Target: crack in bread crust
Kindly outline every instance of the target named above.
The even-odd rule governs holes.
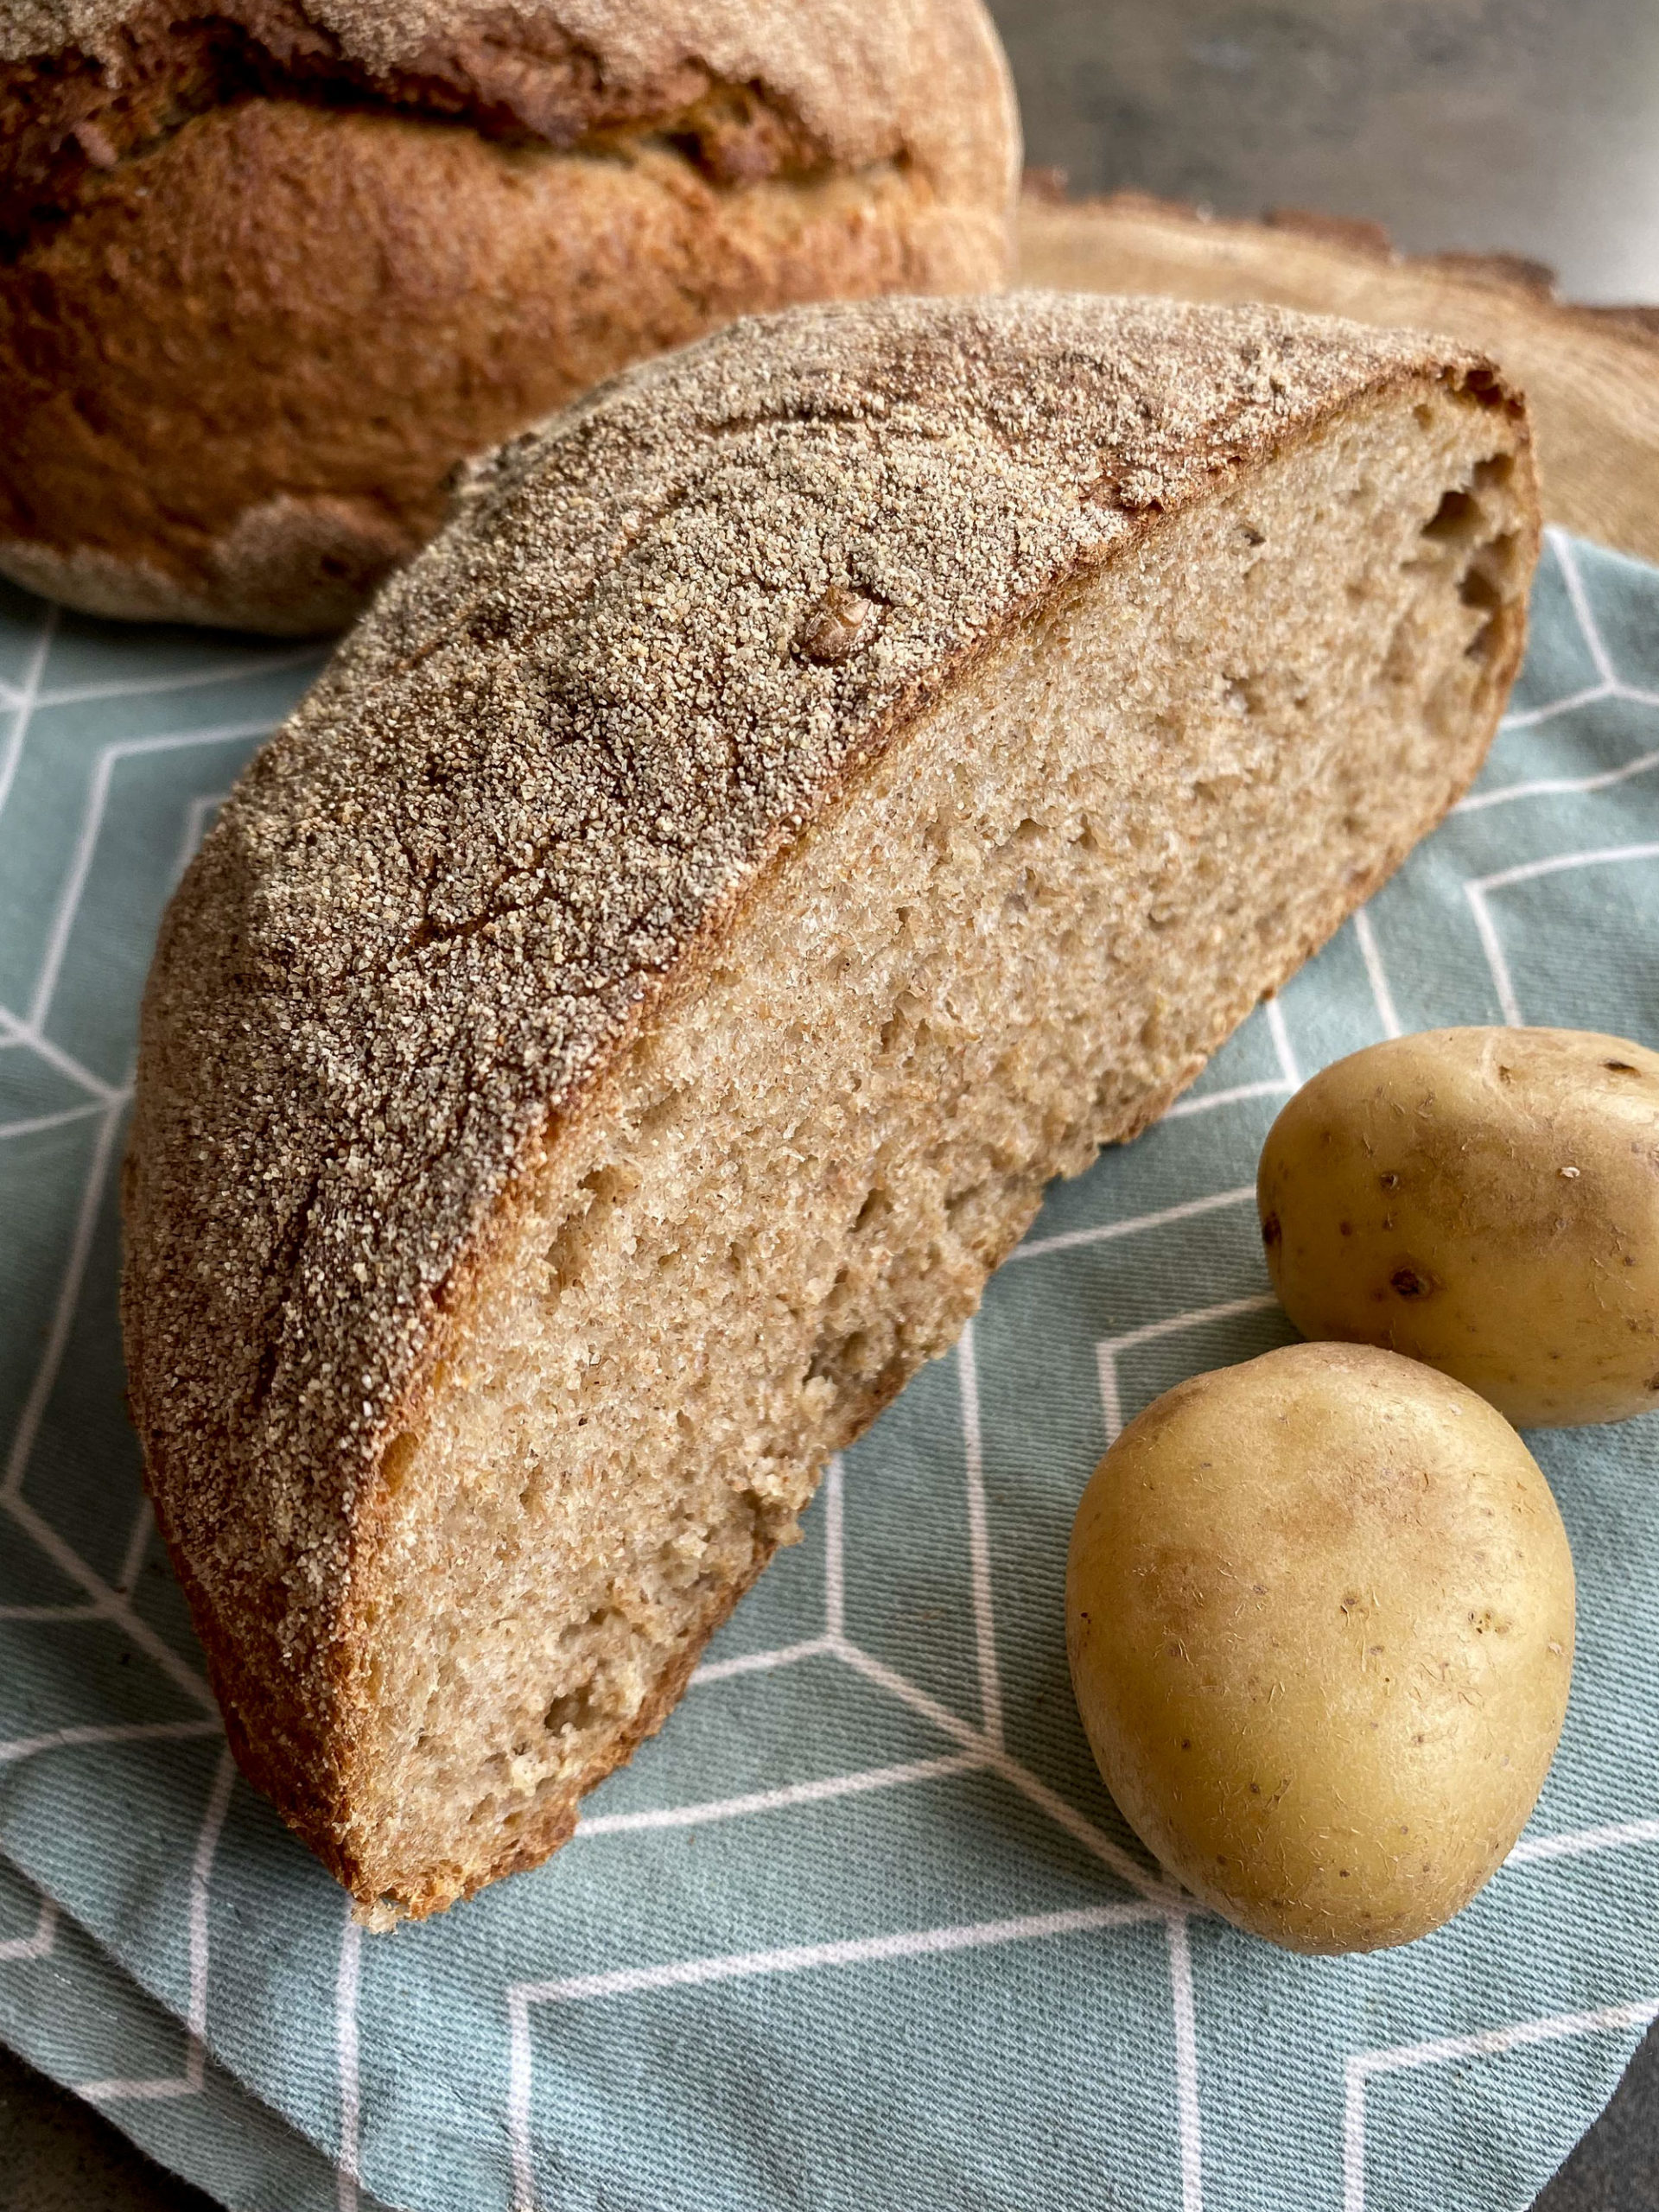
[[[248,99],[278,99],[335,109],[352,107],[462,124],[488,137],[545,143],[559,150],[623,156],[647,137],[670,143],[712,184],[732,185],[766,177],[819,175],[839,165],[829,141],[804,125],[788,98],[761,85],[723,79],[688,57],[671,72],[639,82],[610,78],[601,54],[550,22],[527,48],[520,73],[499,85],[483,52],[459,41],[453,50],[429,49],[423,67],[375,71],[293,0],[229,0],[215,12],[181,22],[166,0],[148,0],[128,13],[102,54],[77,46],[0,65],[0,246],[16,251],[36,226],[71,216],[87,182],[175,135],[197,116]]]
[[[606,133],[683,125],[712,175],[730,178],[908,158],[947,196],[987,188],[1006,206],[1016,182],[1018,135],[1006,61],[979,0],[213,0],[184,16],[154,0],[0,0],[0,168],[8,176],[45,174],[56,161],[97,167],[166,120],[245,93],[365,99],[567,149]]]

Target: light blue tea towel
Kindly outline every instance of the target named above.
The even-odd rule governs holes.
[[[1256,1014],[1161,1125],[1052,1195],[957,1352],[930,1368],[827,1480],[800,1548],[781,1559],[722,1633],[667,1730],[594,1797],[576,1839],[551,1862],[426,1925],[360,1936],[332,1883],[232,1770],[182,1606],[142,1505],[117,1340],[117,1182],[139,990],[162,903],[231,778],[309,677],[315,655],[98,626],[6,601],[0,652],[0,2035],[226,2204],[279,2212],[385,2204],[445,2212],[1505,2212],[1527,2202],[1600,2107],[1659,1998],[1659,1423],[1535,1437],[1577,1553],[1582,1630],[1561,1753],[1524,1840],[1479,1901],[1433,1939],[1370,1959],[1296,1961],[1164,1898],[1095,1776],[1073,1708],[1062,1643],[1062,1562],[1076,1497],[1115,1427],[1177,1378],[1286,1340],[1265,1280],[1249,1188],[1261,1137],[1291,1088],[1326,1061],[1396,1030],[1503,1020],[1596,1027],[1659,1045],[1659,573],[1557,537],[1541,571],[1529,669],[1480,788],[1276,1002]]]

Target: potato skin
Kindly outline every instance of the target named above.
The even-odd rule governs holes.
[[[1659,1054],[1618,1037],[1563,1029],[1472,1027],[1427,1032],[1384,1042],[1330,1065],[1295,1095],[1273,1125],[1261,1158],[1256,1190],[1268,1268],[1285,1312],[1306,1337],[1383,1344],[1465,1381],[1520,1427],[1617,1421],[1659,1407]]]
[[[1517,1435],[1483,1400],[1457,1382],[1383,1350],[1323,1344],[1294,1345],[1183,1383],[1150,1405],[1106,1452],[1083,1496],[1072,1535],[1067,1580],[1068,1649],[1078,1705],[1100,1770],[1125,1817],[1160,1860],[1198,1897],[1238,1925],[1299,1953],[1339,1953],[1399,1945],[1441,1925],[1495,1872],[1523,1827],[1552,1759],[1567,1702],[1574,1630],[1574,1578],[1567,1536],[1548,1485]]]

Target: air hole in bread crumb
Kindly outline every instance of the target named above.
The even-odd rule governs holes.
[[[1465,570],[1459,582],[1459,596],[1463,605],[1485,612],[1491,612],[1503,602],[1503,594],[1490,572],[1490,564],[1478,556]]]
[[[1484,518],[1479,503],[1467,489],[1452,488],[1445,492],[1433,517],[1423,526],[1421,535],[1430,542],[1459,544],[1470,542],[1478,531]]]
[[[1189,787],[1194,804],[1211,808],[1226,803],[1240,790],[1245,779],[1234,774],[1197,779]]]
[[[1383,682],[1402,686],[1414,683],[1421,674],[1424,647],[1412,612],[1408,612],[1395,626],[1380,671]]]
[[[554,1698],[546,1708],[542,1725],[549,1734],[556,1734],[568,1728],[579,1729],[589,1724],[595,1715],[595,1683],[591,1678],[575,1688]]]
[[[641,1136],[648,1136],[673,1123],[678,1116],[683,1096],[682,1090],[677,1087],[668,1091],[654,1101],[639,1120],[638,1128]]]
[[[1489,655],[1495,638],[1495,619],[1511,595],[1517,541],[1511,532],[1492,537],[1477,550],[1459,580],[1459,596],[1462,605],[1479,612],[1484,618],[1465,647],[1466,656],[1481,660]]]
[[[853,1223],[854,1233],[861,1232],[875,1225],[893,1213],[893,1208],[892,1198],[884,1187],[877,1185],[868,1191]]]

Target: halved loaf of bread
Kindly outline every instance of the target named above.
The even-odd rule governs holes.
[[[1524,409],[1487,362],[1430,340],[1262,310],[1033,296],[806,309],[746,324],[620,378],[475,470],[445,535],[394,583],[233,794],[169,908],[147,995],[129,1181],[125,1313],[133,1398],[158,1513],[194,1610],[239,1758],[375,1919],[426,1913],[550,1852],[571,1833],[580,1797],[663,1720],[709,1635],[795,1524],[823,1466],[959,1328],[1053,1177],[1154,1119],[1242,1017],[1383,879],[1474,774],[1518,662],[1538,521]]]

